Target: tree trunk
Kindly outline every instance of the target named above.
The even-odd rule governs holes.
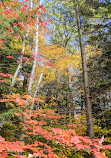
[[[86,115],[87,119],[88,133],[91,139],[92,138],[94,137],[93,119],[92,118],[92,109],[90,99],[89,89],[88,78],[87,69],[86,60],[85,49],[84,51],[83,40],[81,26],[80,22],[79,9],[78,3],[77,0],[74,0],[76,7],[76,15],[77,23],[79,38],[80,52],[81,50],[82,64],[83,75],[84,85],[85,98],[86,108]]]
[[[34,82],[34,78],[36,71],[36,63],[37,63],[36,59],[38,51],[38,47],[39,41],[38,37],[39,33],[39,25],[38,24],[39,20],[37,16],[36,30],[37,29],[36,33],[35,46],[35,55],[34,53],[35,58],[33,62],[33,64],[31,73],[29,81],[28,92],[29,95],[31,95],[32,87]],[[42,4],[42,0],[40,0],[39,3],[40,6]]]
[[[38,90],[40,84],[43,76],[43,72],[41,72],[39,79],[36,86],[35,92],[33,98],[37,98],[36,97]],[[33,109],[34,101],[33,100],[31,107],[31,111]]]
[[[36,59],[38,51],[38,33],[39,35],[38,29],[38,27],[39,29],[38,24],[36,24],[36,30],[37,28],[36,35],[36,41],[35,48],[35,52],[34,56],[35,56],[33,63],[32,69],[29,81],[28,92],[30,96],[31,94],[32,88],[34,80],[34,78],[36,71],[36,62],[37,64]],[[37,19],[38,21],[38,18]],[[37,21],[37,23],[38,23],[38,22]]]
[[[71,75],[69,73],[69,101],[71,109],[73,108],[73,99],[72,88]]]
[[[19,73],[22,66],[22,58],[25,50],[25,46],[26,38],[28,37],[29,31],[29,27],[28,29],[23,42],[22,54],[20,58],[20,62],[14,74],[10,87],[10,94],[12,90],[12,88],[15,84],[16,79],[18,75],[18,73]],[[6,108],[10,107],[9,106],[7,102],[5,105],[6,105]]]
[[[24,93],[26,90],[27,84],[28,74],[26,72],[24,75],[23,88]]]
[[[69,112],[70,122],[69,120],[70,124],[72,123],[71,116],[74,116],[72,114],[73,102],[73,98],[72,89],[71,76],[69,71],[68,74],[69,72],[68,77],[68,87],[69,91],[68,89],[69,97]]]
[[[14,76],[12,80],[11,87],[13,87],[15,83],[15,81],[17,77],[21,67],[22,67],[22,59],[25,49],[26,38],[28,38],[28,36],[30,28],[28,24],[28,29],[26,34],[24,38],[23,44],[22,53],[20,58],[20,62],[15,72]],[[31,9],[32,11],[33,0],[31,0],[30,4],[31,2],[30,7],[31,5]]]
[[[15,83],[15,81],[22,66],[22,58],[25,50],[25,46],[26,38],[28,37],[29,31],[29,27],[28,29],[23,42],[22,54],[20,58],[20,62],[17,68],[13,77],[12,82],[10,86],[13,87]]]

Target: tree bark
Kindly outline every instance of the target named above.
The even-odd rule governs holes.
[[[22,59],[25,49],[26,38],[28,37],[29,31],[29,27],[28,29],[23,42],[22,54],[20,58],[20,62],[17,68],[13,77],[12,82],[10,86],[13,87],[15,83],[15,81],[22,66]]]
[[[24,93],[26,90],[27,85],[28,75],[26,72],[24,75],[23,88]]]
[[[13,87],[15,83],[15,81],[22,66],[22,59],[25,49],[26,38],[28,38],[29,31],[30,29],[28,25],[28,29],[24,39],[23,44],[22,53],[20,58],[20,62],[15,72],[14,76],[12,80],[11,87]],[[31,4],[30,3],[31,8],[32,11],[33,0],[31,0],[31,3],[30,1]]]
[[[70,75],[70,72],[68,72],[69,74],[68,74],[68,93],[70,93],[68,94],[69,95],[69,117],[70,117],[70,121],[69,122],[70,122],[70,125],[72,123],[71,116],[75,116],[72,114],[72,108],[73,108],[73,94],[72,94],[72,83],[71,83],[71,75]],[[70,70],[69,70],[70,71]]]
[[[35,92],[33,98],[35,99],[40,85],[43,75],[43,72],[41,72],[39,79],[36,86]],[[31,110],[32,110],[34,105],[34,101],[33,101],[31,106]]]
[[[84,51],[83,40],[81,26],[80,19],[79,10],[78,1],[76,0],[74,0],[76,7],[76,15],[77,23],[79,38],[80,52],[81,50],[82,64],[83,75],[84,87],[85,97],[86,111],[87,123],[88,129],[88,133],[91,139],[92,138],[94,137],[93,119],[92,118],[92,109],[90,99],[89,89],[88,78],[87,69],[86,60],[85,49]]]
[[[38,21],[39,23],[38,19],[39,20],[37,16],[36,30],[37,29],[36,33],[36,37],[35,42],[36,40],[35,45],[35,52],[34,56],[35,56],[33,63],[32,69],[29,81],[28,92],[29,95],[31,95],[32,87],[34,82],[34,78],[36,71],[36,63],[37,63],[36,59],[38,51],[38,47],[39,41],[38,37],[39,35],[39,28]],[[39,3],[40,6],[42,4],[42,0],[40,0]]]

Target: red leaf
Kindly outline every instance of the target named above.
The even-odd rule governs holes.
[[[30,99],[31,99],[33,98],[29,95],[25,95],[21,98]]]
[[[108,158],[102,153],[98,152],[94,152],[94,154],[96,157],[97,158]]]
[[[17,116],[21,116],[21,113],[13,113]]]
[[[62,129],[56,128],[52,128],[52,131],[56,134],[62,134]]]
[[[20,105],[25,105],[27,101],[23,99],[19,98],[16,98],[16,103],[18,103]]]
[[[37,98],[35,98],[35,100],[40,102],[43,103],[44,103],[44,100]]]
[[[8,156],[9,155],[5,152],[1,152],[3,153],[0,153],[0,158],[7,158]]]
[[[75,124],[71,125],[75,128],[77,128],[77,125]]]
[[[83,150],[84,149],[84,145],[80,144],[76,144],[77,149],[79,150]]]
[[[0,80],[0,82],[5,83],[7,84],[8,82],[4,80]]]
[[[28,135],[24,135],[21,137],[28,137]]]
[[[42,4],[40,7],[39,5],[39,8],[43,8]]]
[[[14,75],[7,73],[6,74],[7,76],[12,77]]]
[[[8,58],[15,58],[12,56],[5,56]]]
[[[1,99],[0,102],[8,102],[8,99]]]
[[[73,136],[71,140],[71,143],[77,144],[81,143],[81,142],[78,137],[79,136]]]
[[[1,73],[0,72],[0,76],[7,77],[7,74]]]

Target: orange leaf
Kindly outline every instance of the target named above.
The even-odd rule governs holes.
[[[93,154],[97,157],[95,158],[108,158],[103,154],[105,153],[96,152]]]
[[[31,99],[33,98],[29,95],[25,95],[21,98],[30,99]]]
[[[21,116],[21,113],[15,113],[16,116]]]
[[[24,135],[21,137],[28,137],[28,135]]]

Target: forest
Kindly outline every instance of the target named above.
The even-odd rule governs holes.
[[[111,0],[0,0],[0,158],[111,158]]]

